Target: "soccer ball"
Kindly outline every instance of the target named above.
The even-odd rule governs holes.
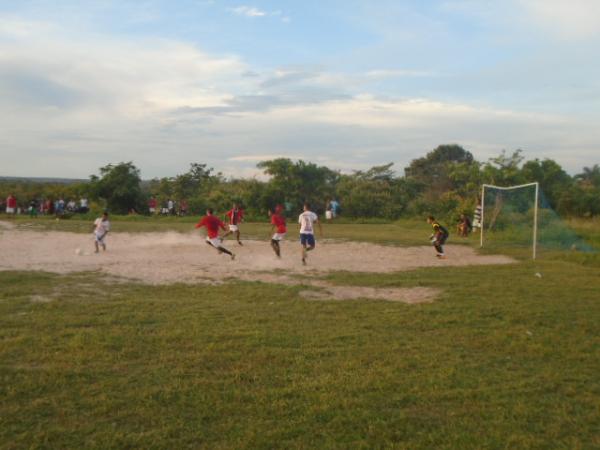
[[[75,251],[75,254],[78,255],[82,255],[82,251],[81,248],[77,248]]]

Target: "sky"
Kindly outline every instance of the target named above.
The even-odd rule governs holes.
[[[56,0],[50,1],[0,0],[0,175],[85,178],[106,164],[132,160],[146,178],[172,176],[187,171],[191,162],[205,163],[231,177],[259,176],[257,162],[278,157],[301,159],[347,172],[393,161],[399,174],[409,162],[442,144],[459,143],[481,161],[522,148],[527,159],[552,158],[573,174],[600,161],[600,0],[304,0],[290,1],[160,0]]]

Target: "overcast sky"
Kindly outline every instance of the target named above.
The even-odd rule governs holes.
[[[105,164],[132,160],[142,171],[143,177],[168,176],[187,171],[190,162],[202,162],[232,176],[254,176],[257,161],[281,156],[312,161],[346,171],[394,161],[399,172],[411,160],[444,143],[459,143],[483,161],[505,150],[524,149],[526,158],[554,158],[573,174],[600,161],[600,0],[302,0],[290,1],[152,0],[0,1],[0,176],[87,177]]]

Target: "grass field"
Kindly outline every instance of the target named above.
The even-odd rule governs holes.
[[[434,303],[414,305],[376,301],[308,301],[298,296],[302,287],[235,282],[220,286],[182,285],[153,286],[115,282],[90,272],[63,276],[32,272],[0,272],[0,445],[4,448],[430,448],[550,448],[583,449],[600,447],[600,277],[597,269],[568,258],[543,258],[535,263],[525,259],[513,265],[431,269],[389,274],[331,273],[325,276],[328,282],[359,286],[396,287],[430,286],[444,291]],[[430,233],[426,226],[417,221],[377,225],[332,224],[325,229],[327,237],[412,245]],[[129,231],[189,230],[190,222],[178,220],[165,223],[119,222],[114,225]],[[36,221],[39,228],[89,232],[88,223]],[[244,231],[259,238],[267,228],[264,224],[247,224]],[[595,243],[597,228],[580,225]]]

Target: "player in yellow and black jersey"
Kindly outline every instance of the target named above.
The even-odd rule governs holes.
[[[433,229],[433,233],[430,237],[431,241],[437,252],[436,256],[441,259],[445,259],[445,254],[443,248],[443,246],[448,238],[449,234],[448,230],[437,221],[435,219],[433,216],[428,216],[427,222],[432,225]]]

